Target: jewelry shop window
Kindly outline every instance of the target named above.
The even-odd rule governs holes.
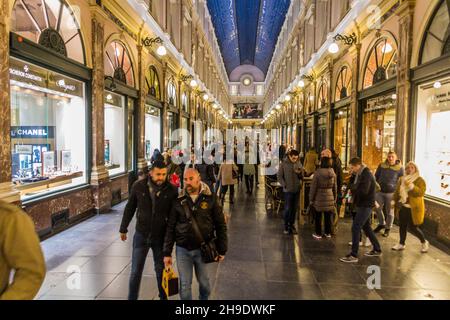
[[[145,157],[149,165],[150,164],[151,158],[156,148],[157,149],[161,151],[161,110],[158,108],[149,105],[145,105]]]
[[[84,83],[32,64],[15,59],[10,59],[11,106],[11,136],[12,158],[12,179],[21,193],[22,201],[48,193],[80,185],[86,183],[86,116],[85,87]]]

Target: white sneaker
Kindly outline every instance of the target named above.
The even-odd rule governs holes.
[[[372,244],[369,238],[366,238],[364,245],[365,247],[369,247],[373,245]]]
[[[429,248],[429,243],[426,239],[425,243],[422,244],[422,247],[421,252],[424,253],[428,252]]]
[[[352,246],[352,241],[351,241],[347,244],[350,246]],[[361,242],[359,242],[359,246],[362,246],[364,244]]]
[[[401,251],[405,249],[406,245],[399,244],[395,245],[393,248],[392,246],[392,250],[397,251]]]

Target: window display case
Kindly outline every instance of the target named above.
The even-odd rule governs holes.
[[[389,152],[395,150],[395,132],[396,116],[395,101],[396,97],[393,92],[389,95],[383,96],[371,99],[368,100],[363,114],[362,137],[362,161],[373,171],[375,171],[379,164],[385,160]]]
[[[145,108],[145,156],[148,163],[150,166],[150,161],[155,149],[157,149],[162,152],[161,147],[161,110],[155,106],[146,105]]]
[[[125,96],[124,96],[110,92],[105,92],[105,127],[104,125],[105,133],[105,150],[104,148],[105,156],[105,165],[111,177],[125,172]]]
[[[11,104],[11,135],[12,157],[12,179],[21,193],[22,201],[42,194],[86,183],[86,120],[85,87],[84,83],[49,70],[11,57],[10,64]]]
[[[334,149],[338,154],[342,162],[344,168],[347,168],[349,162],[350,152],[349,130],[351,124],[349,114],[349,107],[345,107],[335,111],[334,120]]]
[[[449,127],[450,121],[450,78],[444,78],[418,87],[418,99],[416,121],[415,160],[419,167],[421,173],[427,184],[427,195],[438,198],[450,203],[450,131]]]

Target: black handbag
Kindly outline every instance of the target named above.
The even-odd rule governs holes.
[[[219,258],[219,254],[217,250],[215,242],[215,238],[206,243],[200,231],[195,218],[191,213],[190,209],[185,199],[181,202],[187,217],[192,223],[193,230],[196,237],[201,244],[200,250],[201,250],[202,261],[205,263],[211,263],[218,262]]]

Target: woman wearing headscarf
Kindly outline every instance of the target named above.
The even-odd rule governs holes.
[[[409,162],[406,166],[405,171],[405,176],[401,177],[397,184],[397,187],[393,197],[395,208],[398,213],[400,229],[400,243],[391,248],[396,251],[404,250],[406,245],[407,229],[409,228],[411,233],[418,237],[422,244],[421,252],[423,253],[428,252],[429,247],[429,243],[425,238],[424,234],[419,227],[424,221],[425,210],[424,197],[426,190],[426,183],[420,175],[417,165],[413,162]]]

